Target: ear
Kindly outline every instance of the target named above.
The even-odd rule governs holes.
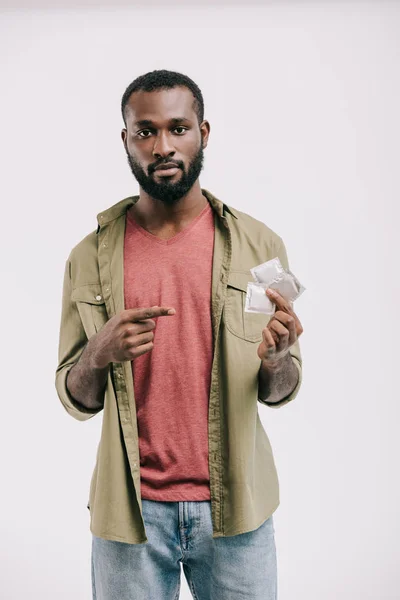
[[[202,149],[206,148],[208,144],[208,140],[210,132],[210,126],[209,121],[205,120],[200,124],[200,129],[202,137]]]

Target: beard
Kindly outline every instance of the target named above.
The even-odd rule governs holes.
[[[171,205],[175,204],[190,191],[200,174],[203,167],[204,155],[202,142],[195,156],[190,163],[186,173],[184,165],[181,161],[171,160],[182,170],[182,174],[177,173],[174,177],[179,179],[174,182],[172,177],[163,177],[160,181],[156,181],[154,177],[154,169],[150,169],[149,176],[134,157],[127,152],[127,159],[132,172],[141,187],[149,196],[166,204]]]

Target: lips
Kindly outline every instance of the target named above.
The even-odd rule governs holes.
[[[160,165],[155,169],[155,176],[158,178],[167,178],[169,179],[173,177],[179,172],[180,168],[178,167],[174,164],[168,163],[170,164]]]
[[[178,168],[178,166],[176,164],[172,163],[165,163],[167,164],[160,165],[155,168],[155,170],[165,170],[174,168]]]

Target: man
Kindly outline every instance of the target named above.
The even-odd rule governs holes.
[[[66,261],[56,386],[59,397],[69,414],[82,422],[103,410],[102,431],[87,504],[91,515],[93,599],[102,600],[173,600],[179,597],[181,563],[193,597],[199,600],[277,599],[277,574],[273,513],[279,504],[279,487],[271,446],[258,414],[258,403],[279,408],[295,398],[302,380],[302,362],[298,339],[303,329],[291,306],[278,293],[269,294],[277,309],[271,319],[243,310],[250,268],[278,256],[285,268],[289,266],[283,239],[258,220],[221,202],[207,190],[200,188],[199,177],[210,132],[200,89],[189,77],[163,69],[145,74],[129,85],[122,98],[122,139],[130,168],[140,187],[140,195],[124,199],[98,215],[98,227],[74,247]]]

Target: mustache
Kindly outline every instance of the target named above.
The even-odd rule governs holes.
[[[182,169],[180,170],[184,170],[184,165],[182,162],[178,162],[169,160],[165,160],[163,161],[153,165],[149,165],[148,168],[148,173],[150,174],[156,170],[159,167],[163,165],[169,164],[169,165],[173,164],[176,167]],[[139,167],[143,169],[143,167],[138,163],[136,158],[133,156],[125,149],[128,162],[131,166],[133,165]]]

